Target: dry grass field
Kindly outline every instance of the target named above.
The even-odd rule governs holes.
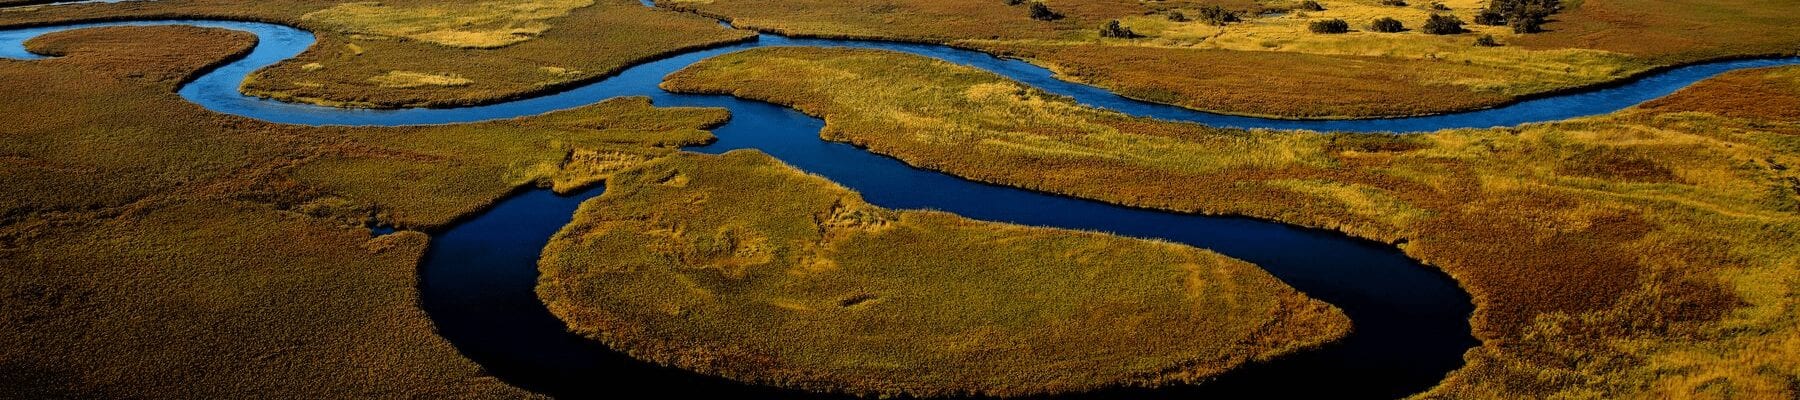
[[[528,119],[456,126],[380,129],[285,127],[212,113],[176,96],[175,86],[196,70],[248,48],[253,37],[235,32],[178,27],[96,29],[54,34],[29,42],[30,48],[64,57],[30,62],[0,60],[0,109],[6,110],[7,127],[0,135],[0,280],[0,398],[511,398],[531,396],[490,377],[437,335],[418,305],[416,267],[428,236],[410,231],[371,238],[367,224],[380,223],[431,230],[528,185],[567,187],[591,183],[636,162],[674,153],[672,147],[709,141],[705,128],[726,118],[722,110],[652,109],[643,99],[624,99]]]
[[[981,71],[903,54],[861,50],[766,48],[717,57],[672,75],[663,86],[683,92],[726,93],[793,106],[827,120],[823,138],[854,143],[912,164],[979,180],[1133,205],[1182,211],[1245,215],[1331,229],[1400,245],[1406,253],[1448,272],[1473,294],[1478,308],[1472,322],[1483,344],[1466,355],[1467,364],[1424,398],[1793,398],[1800,344],[1800,277],[1800,171],[1800,123],[1755,112],[1719,112],[1706,100],[1722,93],[1755,97],[1752,104],[1789,104],[1800,95],[1794,68],[1740,72],[1645,107],[1608,116],[1510,129],[1448,131],[1410,136],[1233,131],[1140,119],[1089,109]],[[1751,82],[1754,90],[1736,91],[1737,82]]]
[[[1065,17],[1054,21],[1031,20],[1024,6],[1007,6],[1004,1],[874,0],[829,1],[663,0],[657,5],[727,18],[740,27],[802,35],[872,38],[943,43],[1028,59],[1056,70],[1066,78],[1095,84],[1131,97],[1224,113],[1297,117],[1361,117],[1427,114],[1487,107],[1524,97],[1612,82],[1659,67],[1736,56],[1795,53],[1800,46],[1800,10],[1781,0],[1594,0],[1566,2],[1570,9],[1554,16],[1545,33],[1516,34],[1507,28],[1473,24],[1473,14],[1487,3],[1480,0],[1441,0],[1447,10],[1433,10],[1427,0],[1400,7],[1381,5],[1379,0],[1321,0],[1324,11],[1290,11],[1299,1],[1197,0],[1193,1],[1069,0],[1041,1]],[[1364,28],[1374,18],[1393,17],[1416,29],[1431,13],[1459,16],[1470,33],[1434,36],[1414,29],[1398,33],[1377,33]],[[1239,12],[1243,21],[1220,26],[1197,20],[1172,22],[1168,15],[1178,12],[1193,18],[1202,7],[1215,5]],[[1350,21],[1353,32],[1337,36],[1308,33],[1307,24],[1328,18]],[[1097,28],[1114,19],[1142,38],[1101,38]],[[1471,44],[1481,35],[1494,35],[1503,46],[1482,47]]]
[[[865,203],[858,195],[823,178],[807,175],[758,152],[740,151],[719,156],[684,154],[615,175],[603,196],[587,204],[545,250],[539,296],[573,329],[644,359],[744,380],[817,390],[881,395],[1032,394],[1206,379],[1247,361],[1265,359],[1336,339],[1349,331],[1349,320],[1327,304],[1307,298],[1253,265],[1187,246],[1099,234],[973,221],[942,212],[885,210]]]
[[[625,67],[666,54],[751,39],[752,33],[722,28],[709,19],[670,11],[649,9],[632,0],[560,0],[554,1],[484,0],[457,3],[423,0],[352,2],[190,0],[45,7],[27,11],[0,11],[0,27],[100,19],[141,18],[218,18],[277,22],[313,31],[320,41],[305,53],[259,72],[243,85],[246,93],[270,98],[338,106],[377,107],[454,106],[497,102],[565,88],[602,78]]]

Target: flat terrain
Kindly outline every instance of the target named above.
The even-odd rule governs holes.
[[[472,124],[384,128],[286,126],[209,112],[174,93],[193,74],[250,50],[255,38],[239,32],[185,27],[133,27],[56,33],[27,43],[47,59],[0,63],[0,333],[0,398],[536,398],[489,375],[438,334],[418,303],[418,263],[434,233],[528,187],[571,191],[607,182],[608,194],[586,205],[546,251],[540,297],[576,331],[641,358],[745,381],[868,394],[1021,394],[1202,380],[1246,362],[1285,354],[1344,336],[1345,317],[1245,263],[1185,246],[1092,233],[985,223],[939,212],[888,210],[865,204],[857,194],[753,152],[698,156],[678,149],[711,141],[724,110],[655,107],[643,98],[621,98],[548,114]],[[849,49],[763,48],[709,59],[666,78],[670,91],[728,94],[790,106],[828,121],[820,136],[964,178],[1131,206],[1275,220],[1389,243],[1449,274],[1474,296],[1477,346],[1459,369],[1421,398],[1798,398],[1800,390],[1800,67],[1738,71],[1612,115],[1502,129],[1466,129],[1407,135],[1232,130],[1146,119],[1085,107],[979,70],[900,53]],[[0,28],[137,18],[206,18],[270,21],[317,32],[318,45],[245,81],[245,94],[355,108],[492,104],[570,87],[665,54],[753,38],[715,23],[790,34],[932,42],[1020,57],[1132,97],[1227,113],[1304,117],[1405,115],[1480,108],[1698,60],[1800,52],[1800,9],[1786,0],[1573,0],[1538,34],[1470,24],[1467,34],[1427,35],[1417,28],[1433,12],[1471,20],[1479,0],[1388,6],[1374,0],[1324,0],[1315,12],[1284,0],[1047,0],[1059,18],[1032,19],[1029,2],[912,0],[663,0],[653,9],[630,0],[158,1],[0,9]],[[1241,13],[1239,22],[1174,21],[1212,6]],[[1325,19],[1349,20],[1351,33],[1312,35],[1306,25]],[[1412,30],[1374,33],[1368,22],[1391,15]],[[1100,24],[1116,20],[1140,38],[1099,37]],[[374,237],[372,226],[398,227],[398,232]],[[1473,46],[1485,34],[1502,46]]]
[[[427,235],[409,231],[371,238],[369,223],[436,229],[526,185],[569,187],[589,183],[636,162],[674,153],[672,147],[711,140],[704,128],[723,121],[721,110],[654,109],[641,99],[624,99],[531,119],[455,126],[382,129],[311,128],[274,125],[208,112],[177,97],[173,88],[196,70],[248,48],[253,38],[242,33],[181,27],[97,29],[54,34],[29,43],[32,49],[65,57],[38,61],[0,61],[0,109],[7,109],[7,127],[0,135],[0,326],[0,382],[5,398],[354,398],[385,397],[469,398],[530,396],[485,374],[437,335],[418,305],[416,266],[426,247]]]
[[[1800,235],[1800,160],[1800,123],[1751,111],[1721,115],[1708,99],[1722,92],[1756,96],[1755,104],[1789,104],[1800,94],[1793,68],[1736,73],[1650,105],[1615,115],[1512,129],[1448,131],[1409,136],[1234,131],[1140,119],[1080,106],[982,71],[905,54],[866,50],[765,47],[718,57],[671,75],[663,86],[675,91],[721,93],[789,105],[827,120],[824,139],[848,142],[921,166],[974,179],[1132,205],[1183,211],[1244,215],[1336,230],[1401,245],[1407,254],[1446,270],[1476,297],[1473,325],[1484,344],[1467,355],[1468,363],[1428,396],[1467,397],[1686,397],[1718,392],[1752,398],[1792,398],[1799,322],[1794,313],[1800,254],[1791,246]],[[1753,82],[1754,91],[1736,92],[1733,82]]]
[[[1290,11],[1299,1],[1200,0],[1143,2],[1132,0],[1042,0],[1064,18],[1052,21],[1033,20],[1024,5],[1009,6],[1003,1],[882,0],[846,1],[662,0],[658,6],[693,10],[731,20],[735,26],[800,35],[871,38],[942,43],[1024,58],[1056,70],[1066,78],[1091,83],[1131,97],[1226,113],[1296,117],[1356,117],[1428,114],[1490,106],[1528,96],[1615,81],[1657,67],[1739,55],[1794,54],[1800,45],[1800,10],[1781,0],[1594,0],[1565,2],[1569,9],[1554,16],[1545,33],[1515,34],[1509,28],[1474,25],[1474,13],[1487,3],[1479,0],[1440,1],[1448,10],[1432,10],[1427,0],[1404,6],[1385,6],[1377,0],[1322,0],[1323,11]],[[1417,30],[1432,13],[1459,16],[1471,32],[1453,35],[1430,35]],[[1242,21],[1219,26],[1196,19],[1205,6],[1220,6],[1240,13]],[[1352,24],[1352,32],[1337,36],[1308,33],[1309,22],[1339,18]],[[1364,26],[1379,17],[1395,17],[1413,30],[1397,33],[1371,32]],[[1098,28],[1114,19],[1143,38],[1099,38]],[[1481,35],[1494,35],[1504,47],[1479,47],[1471,44]],[[1196,20],[1175,23],[1168,15],[1178,12]]]
[[[589,82],[650,58],[682,50],[750,39],[751,33],[723,28],[707,18],[649,9],[632,0],[486,0],[455,3],[423,0],[352,2],[191,0],[43,7],[28,11],[0,11],[0,26],[127,18],[214,18],[270,21],[314,31],[320,41],[301,55],[259,72],[243,85],[245,93],[284,100],[339,106],[373,107],[451,106],[498,102]]]
[[[1206,379],[1249,360],[1261,360],[1336,339],[1349,331],[1349,320],[1327,304],[1309,299],[1253,265],[1192,247],[1099,234],[978,222],[941,212],[884,210],[864,203],[855,193],[756,152],[740,151],[718,156],[685,154],[614,175],[604,195],[584,205],[575,218],[545,249],[539,292],[552,311],[580,332],[640,358],[748,381],[828,391],[889,395],[1032,394]]]

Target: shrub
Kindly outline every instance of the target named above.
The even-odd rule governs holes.
[[[1422,31],[1429,34],[1440,35],[1446,35],[1463,33],[1465,31],[1463,26],[1464,22],[1455,16],[1433,14],[1428,19],[1421,27]]]
[[[1403,7],[1409,5],[1403,0],[1382,0],[1381,3],[1382,5]]]
[[[1020,5],[1024,3],[1024,0],[1005,0],[1005,4],[1009,6],[1015,6]]]
[[[1536,33],[1542,31],[1542,25],[1545,21],[1541,18],[1516,18],[1511,21],[1511,26],[1515,33]]]
[[[1549,16],[1560,11],[1562,7],[1560,0],[1492,0],[1488,7],[1479,12],[1476,19],[1477,23],[1496,26],[1503,25],[1511,26],[1516,33],[1533,33],[1542,31],[1542,26]]]
[[[1033,2],[1030,7],[1030,18],[1042,21],[1051,21],[1063,18],[1061,14],[1057,13],[1041,2]]]
[[[1215,5],[1203,7],[1199,10],[1199,20],[1212,25],[1223,26],[1233,22],[1237,22],[1241,21],[1236,12],[1228,10],[1222,7]]]
[[[1101,37],[1118,38],[1137,38],[1142,37],[1129,29],[1122,26],[1118,20],[1111,20],[1102,27],[1099,32]]]
[[[1325,9],[1319,2],[1308,0],[1301,3],[1293,9],[1295,10],[1306,11],[1324,11]]]
[[[1309,23],[1308,27],[1311,32],[1322,34],[1339,34],[1349,32],[1349,24],[1341,19],[1318,20]]]
[[[1452,10],[1448,6],[1438,2],[1434,2],[1430,4],[1431,10],[1442,11],[1447,11]]]
[[[1167,15],[1168,20],[1176,22],[1187,22],[1191,20],[1183,13],[1179,11],[1173,11]]]
[[[1390,17],[1383,17],[1373,20],[1369,27],[1370,31],[1389,33],[1401,32],[1405,30],[1404,26],[1401,21]]]
[[[1477,12],[1476,16],[1474,18],[1474,22],[1478,24],[1492,26],[1502,26],[1507,24],[1507,18],[1502,14],[1496,11],[1489,9],[1484,9]]]
[[[1496,39],[1491,35],[1483,35],[1475,40],[1474,45],[1481,47],[1496,47],[1500,46]]]

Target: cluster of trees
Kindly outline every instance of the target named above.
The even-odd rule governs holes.
[[[1432,14],[1421,28],[1422,32],[1435,35],[1446,35],[1457,34],[1465,32],[1464,22],[1456,16]]]
[[[1115,38],[1138,38],[1142,36],[1129,29],[1122,26],[1118,20],[1111,20],[1104,25],[1099,31],[1100,37]]]
[[[1235,22],[1242,21],[1237,13],[1216,5],[1210,5],[1199,9],[1199,20],[1211,25],[1222,26]]]
[[[1516,33],[1534,33],[1542,31],[1542,26],[1550,15],[1557,13],[1563,8],[1560,0],[1492,0],[1487,7],[1477,13],[1474,21],[1479,24],[1494,26],[1511,26]]]
[[[1428,19],[1421,27],[1422,32],[1435,35],[1444,35],[1459,34],[1465,32],[1464,23],[1461,19],[1454,16],[1433,14]],[[1406,31],[1403,23],[1395,18],[1383,17],[1372,21],[1369,26],[1369,30],[1376,32],[1390,33]]]
[[[1389,17],[1384,17],[1373,20],[1369,26],[1369,30],[1376,32],[1390,33],[1401,32],[1405,30],[1403,23],[1396,19]]]
[[[1311,32],[1322,34],[1339,34],[1349,32],[1349,25],[1346,21],[1339,19],[1322,20],[1312,21],[1308,27]]]

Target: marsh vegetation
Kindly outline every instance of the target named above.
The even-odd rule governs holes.
[[[658,6],[730,18],[735,26],[788,34],[944,43],[1027,59],[1054,69],[1065,78],[1091,83],[1134,98],[1232,114],[1292,117],[1355,117],[1415,115],[1484,108],[1526,97],[1617,81],[1661,67],[1723,57],[1793,53],[1800,45],[1800,27],[1779,22],[1800,19],[1800,10],[1775,0],[1734,0],[1701,3],[1663,0],[1620,0],[1580,3],[1541,19],[1542,33],[1517,33],[1511,25],[1491,26],[1480,23],[1479,11],[1490,8],[1485,0],[1461,0],[1393,6],[1374,0],[1306,2],[1275,0],[1119,2],[1046,2],[1066,18],[1050,23],[1030,20],[1003,3],[911,0],[881,2],[888,11],[871,14],[861,2],[826,1],[668,0]],[[1326,35],[1313,33],[1312,25],[1340,19],[1361,27],[1379,18],[1391,18],[1415,30],[1390,33],[1367,30]],[[1111,41],[1094,28],[1113,20],[1140,37]],[[1508,0],[1492,5],[1497,10],[1541,10],[1551,3],[1538,0]],[[1509,46],[1471,46],[1482,35],[1492,35]],[[1207,18],[1202,15],[1229,15],[1241,22]],[[1304,82],[1334,90],[1309,90],[1296,82]],[[1449,24],[1451,17],[1471,24]]]
[[[1511,129],[1457,130],[1410,136],[1237,131],[1139,119],[1080,106],[981,71],[907,55],[863,50],[764,48],[717,57],[670,76],[664,87],[679,91],[722,93],[785,104],[827,119],[824,139],[849,142],[912,164],[973,179],[1146,207],[1195,212],[1246,215],[1332,229],[1401,245],[1408,254],[1447,271],[1476,296],[1475,332],[1486,344],[1467,355],[1468,364],[1427,395],[1456,397],[1545,397],[1597,393],[1610,397],[1683,397],[1722,386],[1749,397],[1790,397],[1794,354],[1786,345],[1800,322],[1784,311],[1800,301],[1791,290],[1800,256],[1790,245],[1800,234],[1800,189],[1794,188],[1794,121],[1686,110],[1709,96],[1704,85],[1639,110],[1612,116]],[[1758,102],[1789,104],[1800,92],[1790,68],[1736,79],[1778,81],[1758,85]]]
[[[973,221],[942,212],[888,210],[869,205],[851,191],[750,150],[716,156],[691,154],[652,162],[613,176],[604,195],[586,204],[545,249],[539,293],[552,310],[578,332],[644,359],[747,381],[824,391],[879,395],[1021,395],[1204,380],[1247,361],[1266,359],[1337,339],[1349,330],[1349,321],[1335,309],[1305,297],[1253,265],[1182,245],[1090,233]]]
[[[61,6],[26,12],[0,13],[0,26],[60,21],[177,16],[272,21],[307,29],[319,36],[318,43],[299,56],[259,72],[243,85],[244,93],[276,99],[336,106],[369,107],[440,107],[492,103],[557,90],[608,76],[627,66],[679,51],[747,40],[754,35],[725,28],[704,17],[648,8],[632,0],[484,0],[453,3],[419,0],[374,2],[240,1],[200,0],[123,3],[103,6]],[[427,77],[456,77],[447,80]]]
[[[364,398],[373,394],[427,397],[528,397],[532,395],[493,379],[441,338],[418,306],[416,265],[427,246],[426,234],[407,231],[371,238],[370,224],[430,230],[473,212],[525,185],[577,188],[624,167],[675,152],[670,147],[712,140],[704,129],[726,117],[720,110],[655,109],[642,100],[620,100],[530,119],[466,125],[400,128],[312,128],[276,125],[209,112],[178,97],[174,88],[198,70],[246,50],[255,39],[244,33],[184,27],[96,28],[53,34],[29,42],[30,49],[63,57],[28,62],[0,61],[0,102],[9,124],[0,143],[0,265],[0,378],[8,397],[275,398]]]

